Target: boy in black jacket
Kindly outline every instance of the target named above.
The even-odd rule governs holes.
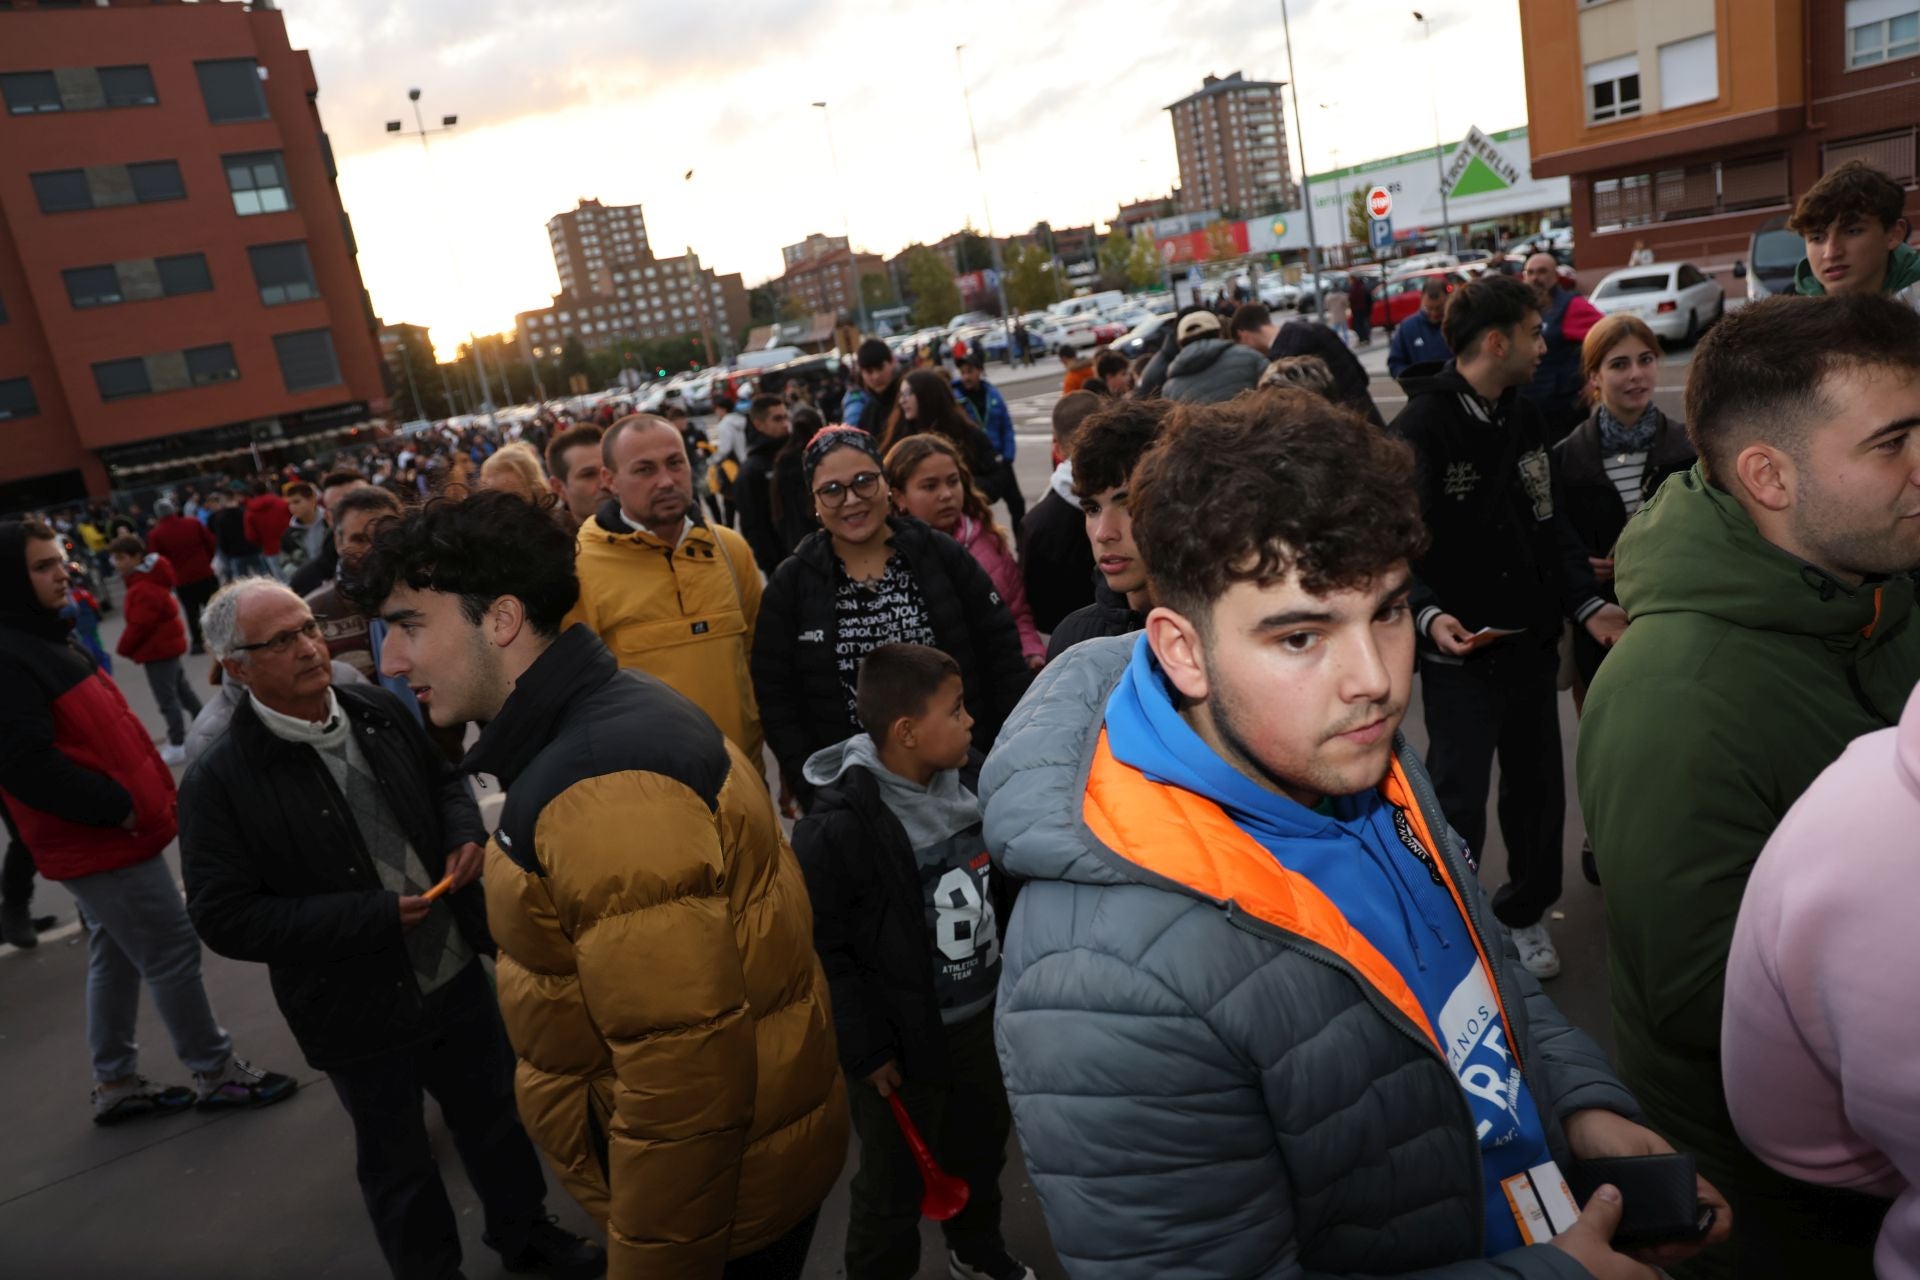
[[[1477,859],[1484,849],[1490,768],[1497,752],[1501,767],[1500,822],[1508,853],[1508,881],[1493,897],[1493,911],[1513,936],[1525,968],[1542,980],[1559,973],[1559,960],[1542,918],[1560,894],[1565,800],[1556,683],[1562,617],[1570,618],[1607,647],[1625,630],[1626,614],[1602,598],[1589,574],[1574,574],[1562,554],[1543,425],[1533,405],[1519,396],[1545,352],[1538,298],[1525,284],[1507,277],[1489,275],[1455,291],[1442,326],[1455,357],[1432,377],[1406,379],[1409,402],[1392,426],[1417,454],[1422,513],[1431,535],[1430,551],[1415,565],[1414,605],[1429,748],[1428,764],[1444,814]]]
[[[1032,1272],[1008,1255],[1001,1233],[999,1183],[1012,1121],[994,1044],[993,1010],[1000,965],[997,875],[987,856],[979,802],[960,771],[978,772],[959,666],[949,655],[923,645],[893,644],[873,650],[860,664],[856,703],[865,732],[815,753],[805,764],[806,780],[820,789],[793,837],[813,903],[815,943],[830,983],[841,1061],[849,1077],[849,1103],[861,1146],[861,1167],[852,1182],[846,1256],[848,1280],[906,1280],[918,1271],[920,1180],[886,1098],[897,1090],[945,1170],[969,1183],[967,1208],[944,1224],[951,1275],[962,1280],[1032,1280]]]

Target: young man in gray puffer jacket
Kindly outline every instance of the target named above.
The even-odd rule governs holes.
[[[1563,1176],[1580,1159],[1668,1152],[1591,1040],[1565,1022],[1501,932],[1399,724],[1407,707],[1414,651],[1409,564],[1425,547],[1406,446],[1307,393],[1284,389],[1194,411],[1144,458],[1130,481],[1134,536],[1157,602],[1142,636],[1086,641],[1050,664],[1007,723],[982,776],[988,845],[1002,869],[1025,884],[1005,935],[997,1041],[1020,1138],[1059,1254],[1071,1275],[1106,1280],[1285,1280],[1362,1275],[1447,1280],[1640,1280],[1730,1233],[1724,1200],[1702,1181],[1696,1195],[1717,1212],[1707,1241],[1629,1257],[1609,1245],[1623,1206],[1612,1187],[1575,1206]]]

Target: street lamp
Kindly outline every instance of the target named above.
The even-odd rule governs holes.
[[[843,223],[843,235],[847,242],[849,265],[861,334],[865,336],[868,326],[867,309],[864,298],[864,290],[858,266],[858,259],[852,244],[848,207],[837,158],[837,149],[832,128],[828,101],[813,101],[811,106],[820,110],[828,140],[836,190],[839,194]]]
[[[1437,92],[1434,87],[1430,44],[1431,36],[1431,25],[1429,20],[1420,10],[1412,10],[1412,17],[1422,24],[1428,48],[1428,72],[1430,88],[1430,100],[1436,145],[1435,155],[1437,172],[1440,182],[1440,194],[1443,222],[1445,226],[1448,252],[1452,252],[1455,247],[1455,239],[1449,211],[1442,143],[1439,125],[1437,103]]]
[[[416,123],[416,130],[405,131],[401,120],[386,121],[386,132],[417,136],[421,142],[430,181],[437,185],[432,167],[428,140],[430,135],[450,131],[458,124],[458,115],[442,115],[440,128],[430,129],[425,126],[419,104],[421,91],[418,87],[407,90]],[[498,425],[495,413],[491,383],[477,336],[469,326],[469,348],[472,353],[476,372],[482,388],[482,403],[486,410],[490,429],[497,433]],[[447,250],[459,295],[470,304],[451,235],[447,239]],[[511,394],[502,369],[503,394]],[[443,203],[436,198],[436,204]]]
[[[1283,34],[1287,48],[1288,86],[1292,100],[1294,124],[1300,159],[1302,202],[1305,213],[1309,243],[1308,273],[1310,290],[1317,310],[1319,306],[1320,278],[1319,266],[1320,258],[1314,224],[1314,212],[1311,199],[1309,171],[1294,66],[1287,1],[1281,0]]]
[[[1004,272],[999,243],[995,235],[970,101],[970,95],[966,83],[963,53],[965,44],[955,44],[956,61],[977,175],[981,189],[981,195],[996,289],[1007,339],[1007,352],[1010,365],[1014,359],[1012,319],[1005,289]]]

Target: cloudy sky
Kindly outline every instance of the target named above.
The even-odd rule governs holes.
[[[430,324],[444,354],[467,332],[509,329],[516,311],[544,306],[558,286],[544,222],[582,197],[643,205],[650,239],[662,255],[691,244],[707,263],[756,283],[780,272],[779,246],[850,223],[856,245],[884,253],[987,219],[969,145],[954,44],[963,43],[994,229],[1005,235],[1045,218],[1061,226],[1110,217],[1120,201],[1166,193],[1178,177],[1167,104],[1198,88],[1205,73],[1286,79],[1286,54],[1278,0],[977,0],[963,4],[925,0],[545,0],[282,0],[293,44],[311,51],[366,282],[384,319]],[[1290,5],[1308,160],[1316,170],[1431,144],[1430,88],[1438,86],[1440,132],[1453,141],[1475,123],[1490,132],[1525,122],[1518,18],[1513,5],[1449,0],[1430,6],[1430,48],[1403,0],[1296,0]],[[417,85],[428,125],[455,112],[459,127],[433,139],[430,161],[415,141],[386,134],[385,120],[412,117],[405,90]],[[828,100],[841,175],[836,183],[822,113],[808,104]]]

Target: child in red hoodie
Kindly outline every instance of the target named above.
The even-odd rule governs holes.
[[[187,650],[187,634],[180,608],[172,593],[175,583],[173,571],[165,556],[148,552],[137,537],[123,536],[110,543],[108,551],[127,588],[124,606],[125,627],[115,652],[141,665],[167,725],[168,744],[159,754],[169,766],[185,763],[184,745],[188,723],[203,707],[185,674],[180,660]]]

